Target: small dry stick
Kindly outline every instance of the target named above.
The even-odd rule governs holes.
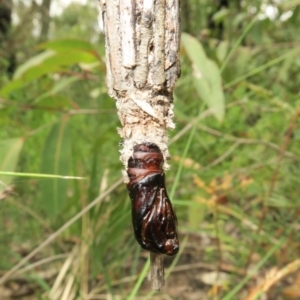
[[[152,289],[156,290],[160,290],[164,284],[165,283],[164,278],[164,271],[163,256],[152,252],[150,254],[151,271],[150,269],[150,279],[152,282]]]
[[[167,128],[174,129],[173,116],[173,90],[180,73],[179,49],[180,39],[180,7],[179,0],[100,0],[104,34],[106,39],[106,52],[107,82],[109,95],[116,100],[118,115],[123,127],[118,130],[123,142],[120,158],[127,171],[128,161],[132,154],[134,146],[145,143],[153,143],[158,146],[164,156],[164,169],[168,169],[167,161],[169,158]],[[151,276],[153,289],[159,290],[164,284],[163,256],[151,253]],[[128,184],[128,176],[124,170],[124,181]]]

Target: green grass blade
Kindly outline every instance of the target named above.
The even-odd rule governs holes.
[[[59,175],[49,174],[35,173],[31,173],[13,172],[6,172],[0,171],[0,175],[9,176],[27,177],[38,178],[51,179],[55,179],[74,180],[80,180],[87,179],[84,177],[69,176]]]
[[[268,68],[273,66],[292,56],[293,55],[297,54],[299,51],[299,49],[293,49],[293,50],[286,53],[270,61],[265,64],[258,67],[243,75],[228,83],[224,86],[224,89],[227,89],[240,82],[250,77],[259,73]]]
[[[253,269],[253,271],[248,275],[234,288],[224,297],[223,296],[222,300],[227,300],[234,299],[231,297],[235,296],[238,291],[253,277],[269,259],[275,252],[277,250],[283,245],[286,240],[286,238],[282,238],[278,243],[273,246],[259,262]]]
[[[150,258],[148,258],[148,259],[137,281],[131,293],[127,299],[128,300],[133,300],[135,297],[143,281],[147,275],[148,271],[149,273],[150,263]]]
[[[224,70],[229,61],[241,43],[244,38],[251,29],[256,22],[257,21],[258,13],[252,20],[245,28],[240,36],[236,41],[233,46],[231,50],[225,59],[220,69],[220,70],[221,75]]]

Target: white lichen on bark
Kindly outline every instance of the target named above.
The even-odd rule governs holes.
[[[179,38],[180,32],[179,23],[179,0],[101,0],[101,5],[104,28],[106,39],[106,52],[107,80],[109,95],[115,99],[119,117],[123,127],[118,130],[123,140],[123,148],[121,152],[121,159],[126,169],[128,160],[132,154],[134,145],[149,142],[157,144],[163,153],[165,161],[164,168],[168,170],[169,166],[167,162],[169,158],[167,129],[174,129],[173,116],[173,100],[172,93],[176,81],[180,74],[179,53]],[[126,181],[126,172],[124,176]]]

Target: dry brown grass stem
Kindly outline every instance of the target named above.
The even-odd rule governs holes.
[[[267,273],[266,277],[263,282],[254,288],[250,293],[244,300],[254,300],[258,297],[264,293],[265,293],[273,286],[285,277],[295,272],[300,269],[300,259],[297,259],[284,267],[278,270],[274,269],[272,269]]]

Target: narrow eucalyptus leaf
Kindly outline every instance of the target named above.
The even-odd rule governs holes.
[[[50,57],[54,56],[55,54],[55,52],[51,50],[49,50],[38,54],[35,56],[31,58],[21,65],[19,66],[14,75],[14,78],[12,79],[17,79],[22,77],[26,72],[34,67],[39,66],[41,66],[44,62],[46,60]]]
[[[68,119],[64,119],[55,125],[54,125],[46,139],[42,158],[41,173],[57,175],[68,176],[70,169],[70,134],[69,130]],[[52,216],[56,216],[61,210],[65,202],[67,190],[68,182],[67,180],[57,179],[45,179],[40,181],[41,199],[45,210]]]
[[[16,168],[20,153],[22,149],[24,141],[24,138],[11,138],[13,139],[8,139],[0,141],[0,170],[3,172],[14,172]],[[14,177],[10,176],[0,175],[0,192],[4,190],[6,186],[10,184]]]
[[[92,44],[83,40],[71,39],[58,39],[60,40],[55,40],[49,41],[41,45],[40,46],[41,49],[49,49],[54,50],[58,52],[72,51],[76,50],[77,51],[81,51],[93,53],[95,55],[97,55],[97,52]]]
[[[211,60],[207,57],[203,48],[199,41],[193,37],[189,35],[184,33],[182,36],[182,43],[190,60],[191,60],[193,69],[193,76],[194,78],[193,83],[198,94],[201,98],[208,106],[212,110],[215,117],[220,121],[222,121],[224,117],[225,107],[225,99],[222,87],[222,81],[219,69],[215,62]]]

